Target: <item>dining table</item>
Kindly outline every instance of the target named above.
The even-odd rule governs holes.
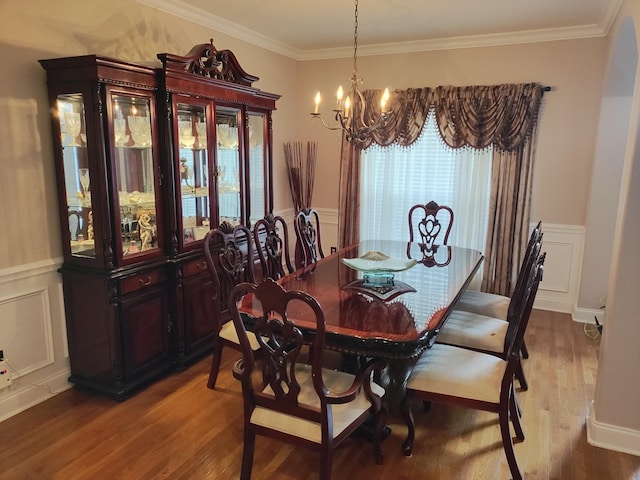
[[[315,263],[286,276],[278,281],[284,289],[304,291],[314,297],[322,307],[326,323],[326,348],[358,356],[391,359],[409,359],[419,357],[423,351],[431,346],[458,299],[472,280],[484,258],[481,252],[474,249],[442,245],[425,252],[423,244],[388,240],[366,240],[339,250]],[[303,334],[311,339],[315,331],[315,317],[311,318],[304,309],[297,313],[294,308],[289,314]],[[252,296],[246,296],[241,302],[240,311],[249,317],[260,310],[260,305],[254,305]]]
[[[474,249],[444,245],[435,245],[427,249],[424,244],[390,240],[366,240],[339,250],[313,264],[298,270],[277,281],[284,289],[303,291],[317,299],[324,313],[326,326],[325,348],[343,353],[343,370],[356,369],[361,359],[381,358],[387,361],[384,377],[378,379],[386,390],[385,401],[389,409],[396,410],[403,395],[405,383],[413,364],[435,341],[439,332],[456,303],[476,274],[484,258],[482,253]],[[316,320],[308,309],[292,305],[288,309],[288,318],[294,321],[306,339],[312,343],[315,332]],[[240,302],[239,309],[248,328],[252,329],[252,319],[261,314],[261,307],[252,295],[246,295]]]

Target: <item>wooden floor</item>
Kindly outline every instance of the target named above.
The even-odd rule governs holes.
[[[239,355],[227,349],[216,391],[206,389],[208,359],[158,382],[122,404],[73,389],[0,423],[0,479],[22,480],[123,479],[238,479],[241,460],[242,437],[240,385],[231,377],[230,366]],[[523,363],[531,389],[519,393],[526,439],[515,446],[517,459],[527,479],[590,480],[621,480],[640,479],[640,458],[587,445],[585,423],[596,377],[598,343],[584,335],[582,325],[572,322],[568,315],[534,310],[527,336],[531,357]],[[392,435],[384,441],[385,463],[381,466],[375,465],[371,445],[359,437],[350,438],[336,450],[332,477],[337,480],[418,479],[442,480],[463,479],[508,479],[509,474],[501,444],[497,417],[493,414],[435,405],[428,414],[415,405],[417,431],[413,457],[403,457],[400,447],[407,430],[399,417],[391,416]],[[315,453],[258,437],[253,479],[317,479],[318,458]]]

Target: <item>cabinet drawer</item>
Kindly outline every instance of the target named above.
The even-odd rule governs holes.
[[[208,271],[207,265],[205,259],[201,258],[202,259],[193,260],[185,263],[183,272],[185,277],[201,274]]]
[[[142,273],[121,280],[120,285],[121,294],[124,295],[152,285],[156,285],[164,282],[167,278],[166,272],[163,270],[154,270]]]

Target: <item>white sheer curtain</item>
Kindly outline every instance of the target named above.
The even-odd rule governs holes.
[[[408,240],[409,235],[407,214],[411,206],[419,203],[424,204],[432,200],[450,206],[454,212],[454,222],[448,244],[484,251],[486,238],[491,176],[492,149],[452,149],[443,143],[436,128],[433,112],[431,111],[420,138],[409,148],[392,145],[388,147],[372,146],[362,152],[360,186],[360,239],[387,239]]]

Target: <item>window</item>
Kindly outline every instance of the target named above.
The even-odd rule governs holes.
[[[479,150],[473,149],[452,149],[443,142],[436,127],[435,116],[431,110],[420,138],[410,147],[391,146],[387,147],[372,146],[363,151],[360,184],[360,239],[387,239],[408,240],[409,236],[407,215],[411,206],[433,200],[440,204],[447,204],[453,209],[455,218],[448,244],[484,251],[486,238],[490,190],[492,149]]]

